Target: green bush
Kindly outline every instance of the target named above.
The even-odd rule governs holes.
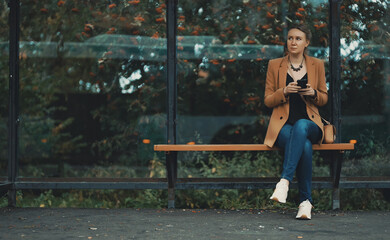
[[[65,207],[88,208],[165,208],[168,200],[166,190],[148,190],[51,190],[39,192],[29,190],[17,192],[17,207]],[[282,155],[278,152],[247,152],[225,153],[213,152],[209,153],[203,152],[194,152],[181,156],[193,161],[179,161],[179,177],[197,177],[208,178],[231,177],[274,177],[280,174],[282,163]],[[288,204],[282,205],[270,201],[269,197],[272,193],[272,189],[259,189],[243,190],[228,189],[224,190],[176,190],[176,208],[182,208],[201,209],[205,208],[224,209],[267,209],[294,208],[298,205],[298,192],[295,188],[290,190]],[[341,189],[341,207],[345,210],[390,210],[390,203],[385,200],[383,195],[380,191],[373,189]],[[128,177],[135,176],[133,170],[115,165],[108,168],[96,167],[83,172],[83,177]],[[316,210],[331,210],[331,203],[332,189],[314,189],[312,193],[314,204]],[[154,178],[166,177],[166,173],[164,159],[160,159],[156,153],[149,164],[148,176]],[[329,168],[319,154],[315,153],[313,158],[314,168],[314,175],[325,176],[329,174]],[[5,207],[8,203],[6,197],[2,197],[0,201],[0,207]],[[384,160],[371,155],[371,161],[378,163]],[[379,149],[378,153],[385,153],[385,149]],[[39,171],[30,170],[39,176]],[[357,174],[348,168],[347,171]],[[350,161],[359,161],[358,158]]]
[[[167,204],[167,195],[166,190],[74,190],[67,191],[60,190],[48,190],[38,194],[31,191],[17,191],[17,207],[45,207],[50,208],[54,207],[65,208],[150,208],[159,209],[166,208]],[[180,190],[176,191],[176,208],[203,209],[228,209],[232,210],[237,209],[294,209],[298,206],[297,197],[297,190],[291,190],[288,203],[283,205],[267,200],[272,193],[271,189],[265,190]],[[341,208],[344,210],[390,210],[390,203],[384,199],[380,191],[373,189],[341,189]],[[313,190],[312,196],[313,196],[315,210],[319,211],[331,209],[331,194],[332,190],[325,189],[323,190]],[[5,196],[0,199],[0,207],[5,207],[9,204]]]

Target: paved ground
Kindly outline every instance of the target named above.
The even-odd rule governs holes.
[[[212,239],[318,239],[390,239],[390,212],[315,212],[311,221],[295,220],[295,212],[278,210],[274,211],[267,210],[237,211],[215,210],[187,210],[179,209],[175,210],[125,209],[72,209],[18,208],[14,209],[4,208],[0,210],[0,239],[94,239]]]

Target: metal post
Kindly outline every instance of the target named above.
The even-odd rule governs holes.
[[[16,191],[14,185],[17,177],[18,169],[18,133],[19,111],[19,40],[19,31],[20,33],[19,25],[20,7],[19,0],[9,0],[8,5],[10,9],[9,18],[10,29],[9,32],[9,107],[8,130],[9,133],[8,138],[8,181],[12,184],[11,188],[8,192],[8,202],[9,206],[14,207],[16,206]]]
[[[330,65],[329,63],[330,71],[330,93],[329,97],[331,106],[331,121],[335,126],[337,130],[337,137],[336,142],[339,143],[341,139],[341,128],[340,130],[341,122],[341,105],[340,82],[341,65],[340,48],[340,28],[341,30],[340,21],[340,13],[341,0],[329,0],[329,16],[330,22],[329,26],[330,38]],[[337,183],[333,188],[333,209],[336,209],[340,207],[340,191]],[[341,165],[342,158],[335,156],[333,160],[336,168],[340,167]],[[336,170],[333,174],[338,174]]]
[[[342,152],[334,152],[334,151],[329,155],[331,156],[332,164],[332,171],[333,184],[332,203],[332,207],[334,210],[340,208],[340,191],[339,187],[341,171],[343,154]]]
[[[166,155],[166,164],[168,183],[168,208],[175,208],[175,183],[177,178],[176,173],[177,175],[177,152],[167,152]]]
[[[167,15],[166,13],[167,21],[167,140],[168,144],[176,144],[176,125],[177,103],[177,76],[176,72],[177,56],[176,49],[177,51],[176,39],[177,17],[177,0],[167,0]],[[176,178],[177,166],[177,154],[167,154],[167,174],[168,180],[172,180],[168,187],[168,208],[174,208],[174,202],[175,196],[174,191]]]

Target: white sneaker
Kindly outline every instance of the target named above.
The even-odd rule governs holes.
[[[297,213],[296,219],[303,219],[310,220],[311,218],[311,211],[313,207],[309,200],[304,200],[299,206],[298,215]]]
[[[280,182],[276,184],[276,187],[271,197],[269,198],[272,200],[277,201],[281,203],[286,203],[286,201],[288,193],[289,188],[287,184],[283,182]]]

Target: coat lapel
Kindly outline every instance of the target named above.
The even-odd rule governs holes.
[[[288,57],[287,56],[282,59],[279,69],[279,74],[278,85],[282,88],[286,87],[287,71],[287,61]]]
[[[308,79],[308,84],[310,84],[312,88],[314,88],[316,87],[315,80],[315,72],[314,61],[313,63],[312,58],[306,55],[305,54],[306,62],[307,71]]]

